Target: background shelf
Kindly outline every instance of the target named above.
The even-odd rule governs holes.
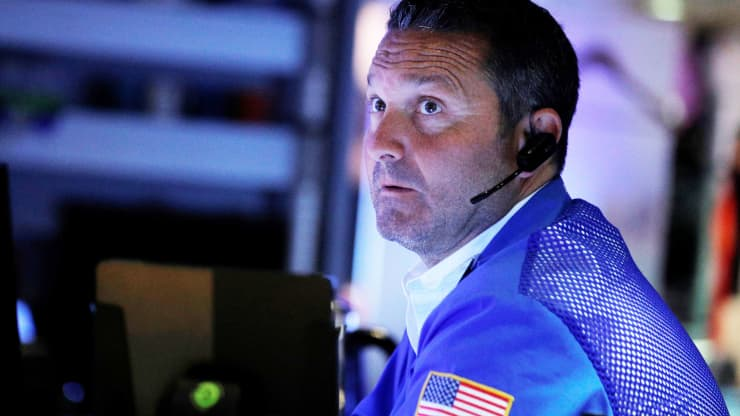
[[[283,191],[288,190],[295,177],[297,142],[293,129],[279,125],[247,125],[210,121],[161,120],[146,116],[70,110],[61,114],[51,128],[17,128],[13,130],[0,131],[0,157],[12,166],[61,173],[86,173],[107,177],[163,181],[242,188],[253,187]]]
[[[3,17],[0,27],[0,47],[94,59],[108,59],[144,64],[183,67],[213,71],[248,73],[292,74],[304,65],[308,27],[306,21],[294,12],[284,8],[246,7],[210,7],[187,4],[128,3],[80,1],[20,0],[3,0],[0,4],[0,13]]]

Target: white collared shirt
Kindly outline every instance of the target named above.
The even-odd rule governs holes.
[[[403,279],[403,290],[407,300],[406,317],[406,328],[408,337],[413,350],[418,354],[418,344],[422,327],[430,314],[455,287],[462,277],[466,270],[516,212],[540,190],[537,190],[516,204],[505,216],[453,253],[429,269],[421,262],[411,269]]]

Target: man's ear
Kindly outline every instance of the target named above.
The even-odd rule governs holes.
[[[548,133],[553,135],[558,143],[562,134],[562,122],[558,113],[553,108],[544,108],[536,111],[530,115],[523,117],[517,125],[517,129],[518,148],[521,150],[526,143],[527,138],[539,133]]]
[[[535,135],[544,133],[552,135],[555,139],[556,143],[560,140],[562,133],[562,122],[557,112],[551,108],[544,108],[538,110],[531,114],[522,118],[515,128],[518,150],[521,151],[526,145],[528,140]],[[519,175],[523,178],[531,177],[540,167],[531,172],[523,172]],[[546,161],[542,165],[546,165],[550,162]]]

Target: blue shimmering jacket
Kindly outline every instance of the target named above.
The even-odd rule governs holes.
[[[569,197],[560,178],[555,178],[516,213],[480,255],[474,268],[430,315],[422,328],[417,356],[405,336],[390,359],[374,390],[356,407],[353,416],[420,415],[420,400],[430,394],[428,380],[432,372],[471,381],[507,395],[513,401],[499,414],[514,416],[547,415],[728,415],[728,410],[708,367],[684,329],[635,265],[619,233],[592,204]]]

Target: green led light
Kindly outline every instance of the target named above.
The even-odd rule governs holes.
[[[199,383],[191,393],[191,401],[196,408],[203,411],[211,408],[219,402],[223,395],[223,387],[218,383],[210,381],[204,381]]]

